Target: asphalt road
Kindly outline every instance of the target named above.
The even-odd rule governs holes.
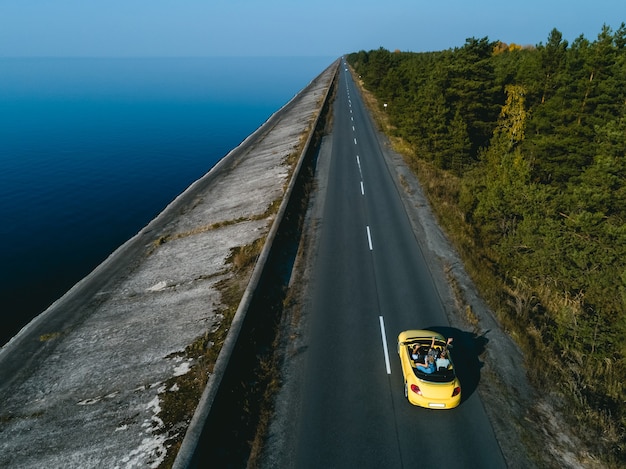
[[[324,191],[319,238],[308,290],[310,302],[299,377],[295,416],[291,437],[294,447],[286,451],[293,468],[339,467],[507,467],[477,392],[480,374],[475,345],[466,340],[470,335],[449,326],[438,294],[382,152],[376,133],[351,76],[342,64],[334,114],[333,130],[320,151],[320,165],[329,168],[319,188]],[[457,409],[443,411],[428,410],[412,406],[404,398],[402,373],[396,350],[397,336],[401,330],[432,328],[456,338],[453,354],[463,388],[463,401]]]

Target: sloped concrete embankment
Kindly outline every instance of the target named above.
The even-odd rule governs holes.
[[[228,358],[242,342],[238,332],[246,329],[246,312],[256,294],[264,265],[285,214],[305,152],[294,163],[293,152],[302,147],[302,140],[311,134],[336,72],[335,62],[237,148],[176,199],[159,216],[26,327],[0,351],[0,467],[157,467],[173,456],[172,442],[187,432],[179,461],[197,444],[201,419],[208,413],[220,383],[231,368]],[[180,380],[200,370],[199,361],[185,351],[208,331],[220,328],[231,328],[191,425],[185,416],[166,425],[162,402],[181,393]],[[264,238],[268,237],[233,324],[224,324],[220,285],[238,274],[227,261],[233,250]],[[282,200],[278,213],[268,209]]]
[[[255,437],[265,402],[268,382],[273,377],[267,376],[265,368],[272,360],[272,351],[278,330],[287,290],[298,249],[309,194],[313,180],[318,150],[330,110],[330,100],[336,84],[334,78],[326,92],[322,107],[298,159],[297,165],[273,225],[240,304],[227,339],[223,346],[212,376],[196,412],[174,464],[174,468],[203,467],[245,467],[251,450],[250,443]],[[334,64],[331,68],[335,77],[337,68]]]

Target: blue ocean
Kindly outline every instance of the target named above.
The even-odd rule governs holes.
[[[5,343],[34,317],[43,311],[151,220],[173,199],[202,175],[333,62],[333,57],[301,58],[210,58],[126,59],[48,58],[0,59],[0,254],[0,345]]]

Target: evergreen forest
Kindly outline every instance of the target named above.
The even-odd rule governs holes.
[[[569,43],[556,28],[550,32],[545,43],[529,47],[469,37],[463,46],[444,51],[419,53],[384,50],[359,51],[346,57],[365,89],[375,96],[379,114],[384,115],[392,141],[401,143],[406,159],[417,173],[443,226],[463,257],[466,267],[502,324],[524,349],[528,375],[537,389],[558,395],[574,429],[593,442],[597,457],[611,467],[626,466],[626,24],[614,30],[605,25],[594,41],[581,36]]]

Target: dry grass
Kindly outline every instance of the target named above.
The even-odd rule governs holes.
[[[149,254],[152,254],[160,246],[164,244],[175,240],[182,239],[222,228],[250,221],[254,221],[268,219],[277,214],[281,203],[283,199],[278,198],[270,203],[264,212],[254,215],[246,217],[241,217],[234,219],[224,220],[197,227],[191,230],[186,231],[173,234],[162,235],[153,241]]]
[[[188,373],[171,378],[163,384],[166,391],[160,395],[160,410],[159,417],[163,422],[162,433],[169,436],[166,443],[168,450],[166,458],[159,467],[167,468],[172,466],[185,434],[186,429],[189,424],[221,350],[253,269],[264,243],[265,238],[260,238],[248,245],[233,249],[228,260],[232,266],[229,270],[235,273],[218,283],[222,306],[216,315],[221,321],[187,347],[184,352],[177,354],[181,358],[192,361],[193,365]]]
[[[41,342],[45,342],[59,338],[61,336],[61,332],[51,332],[53,333],[48,333],[40,335],[39,337],[39,341]]]

